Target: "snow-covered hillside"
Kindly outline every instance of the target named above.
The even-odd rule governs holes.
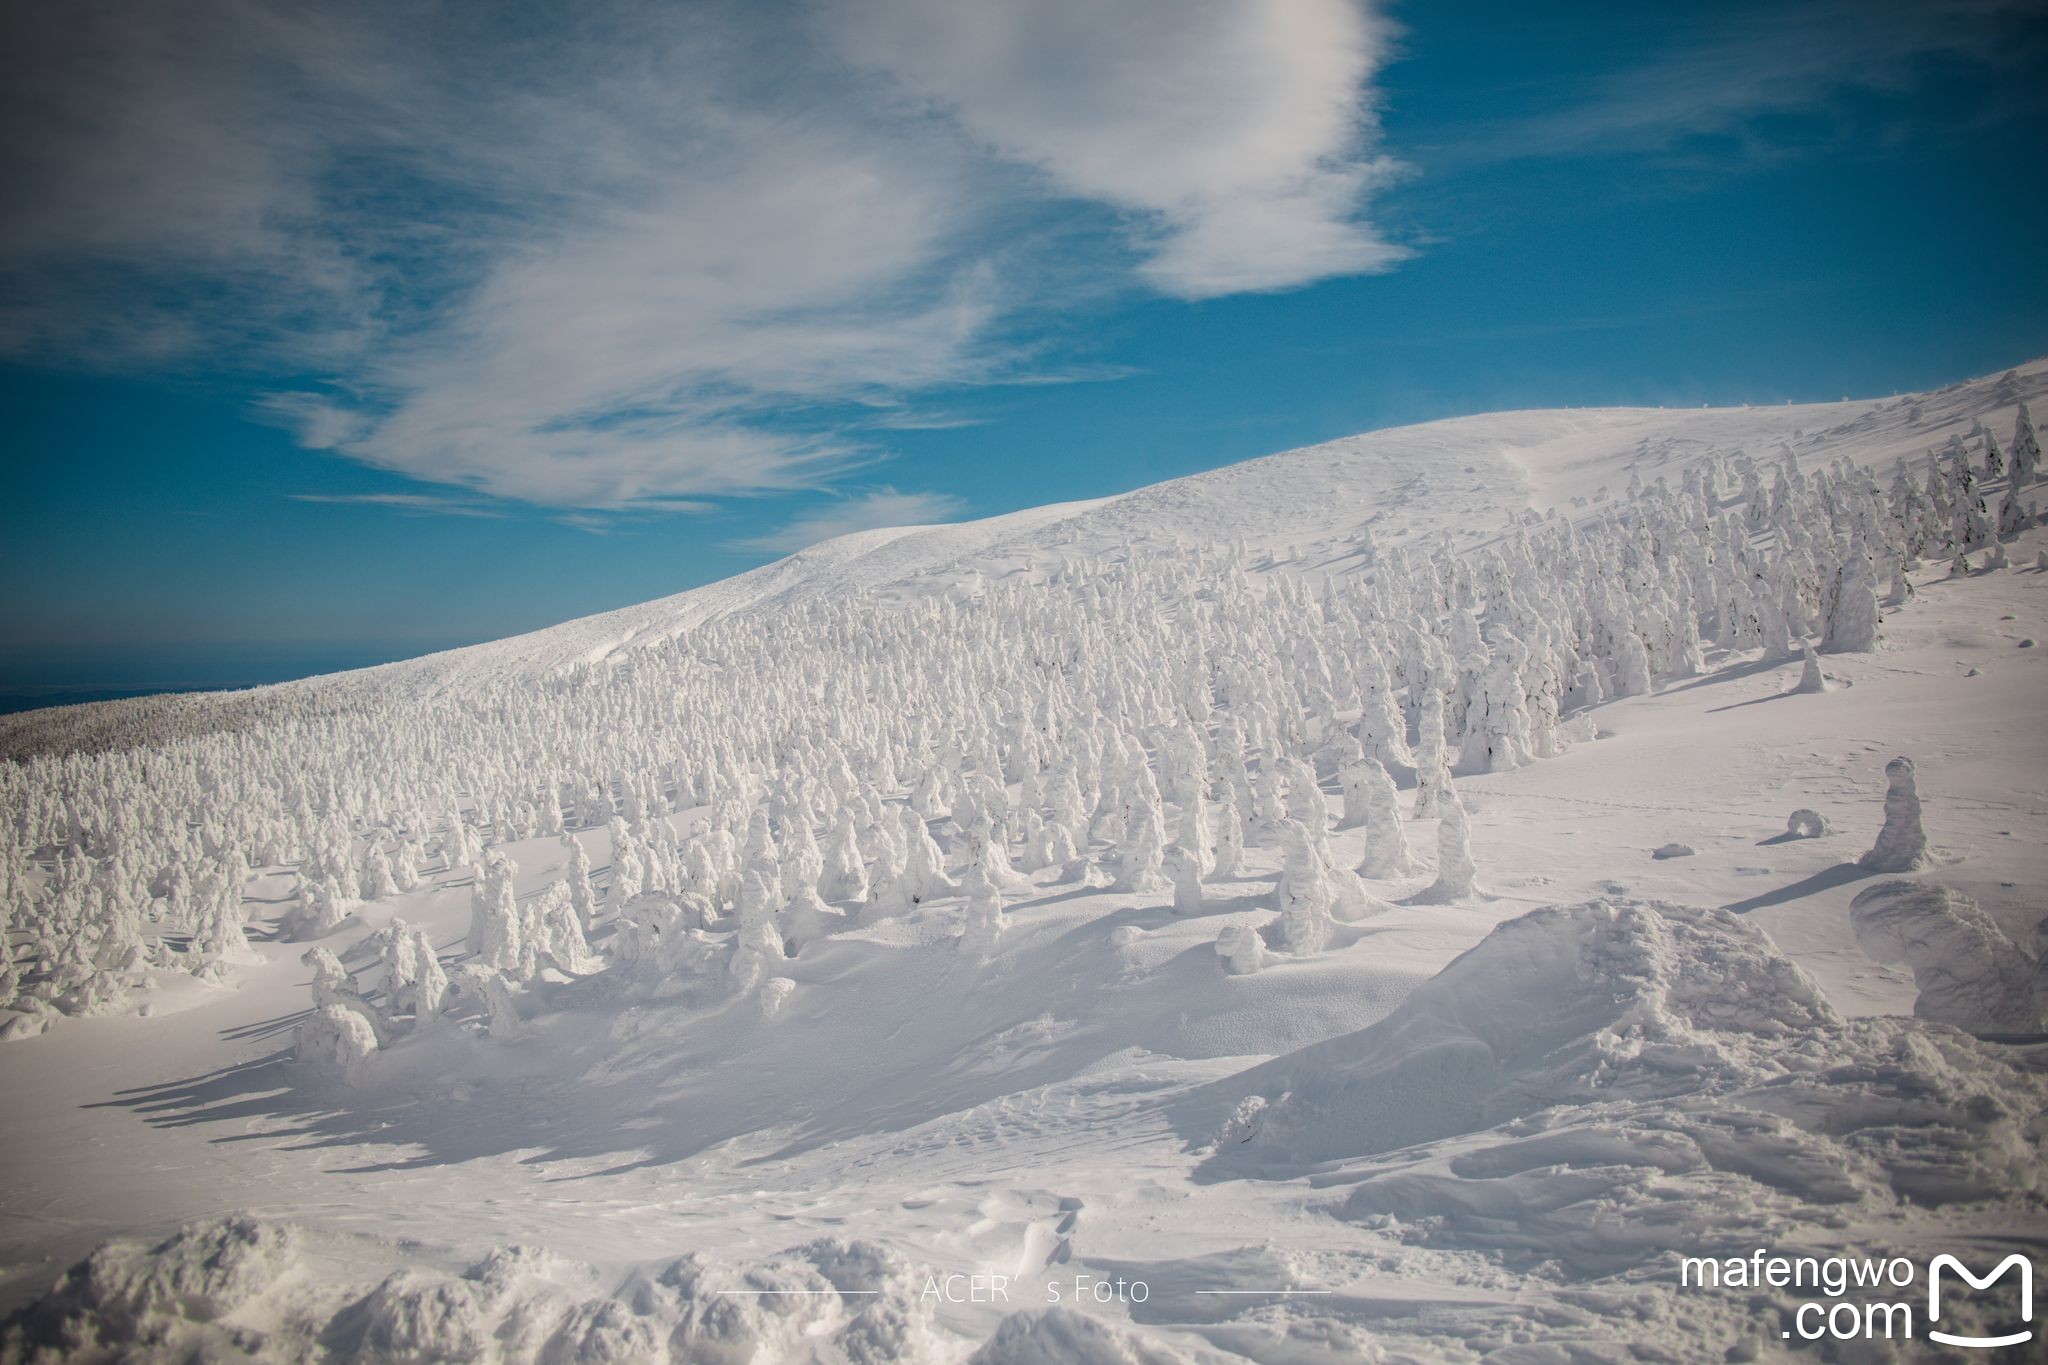
[[[2048,585],[2032,422],[2048,361],[1924,395],[1793,408],[1506,412],[1368,434],[1095,501],[834,540],[730,581],[498,643],[254,692],[115,703],[0,719],[0,894],[10,946],[0,1064],[0,1260],[9,1310],[0,1357],[977,1360],[1752,1358],[1793,1351],[1799,1289],[1683,1287],[1682,1258],[1750,1253],[1895,1256],[2047,1244],[2048,982],[2037,963],[2048,869],[2041,663]]]

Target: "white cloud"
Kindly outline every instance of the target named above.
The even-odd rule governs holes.
[[[362,415],[329,395],[288,391],[259,395],[252,405],[259,418],[292,430],[300,445],[310,450],[333,450],[363,435],[368,426]]]
[[[504,516],[503,510],[469,499],[426,493],[379,492],[355,494],[329,494],[297,493],[287,495],[290,500],[314,504],[353,505],[389,508],[413,513],[495,519]]]
[[[706,497],[823,487],[877,458],[873,432],[920,425],[919,401],[945,386],[1030,378],[1032,312],[1048,298],[1145,284],[1181,298],[1277,288],[1386,265],[1398,256],[1359,217],[1377,175],[1368,82],[1385,54],[1384,24],[1352,0],[1005,0],[965,6],[906,0],[797,8],[593,0],[542,26],[508,18],[500,7],[250,0],[119,0],[107,4],[10,8],[0,30],[0,171],[15,200],[0,223],[0,351],[85,363],[160,366],[185,358],[316,377],[317,386],[259,398],[259,415],[291,427],[305,444],[422,480],[564,509],[684,509]],[[1112,228],[1069,212],[1048,243],[1045,210],[1080,200],[1114,209]]]
[[[1129,232],[1146,256],[1141,272],[1160,291],[1187,298],[1293,286],[1334,275],[1386,268],[1403,254],[1359,218],[1368,192],[1389,167],[1369,155],[1377,131],[1366,85],[1387,56],[1388,24],[1357,0],[941,0],[838,0],[826,7],[843,48],[857,61],[887,72],[910,94],[933,103],[995,152],[1035,168],[1060,192],[1130,213]]]
[[[1731,10],[1717,24],[1688,27],[1685,42],[1592,84],[1582,100],[1502,127],[1467,150],[1467,155],[1485,158],[1656,149],[1695,135],[1733,131],[1764,115],[1812,111],[1849,90],[1896,92],[1918,84],[1928,59],[1957,58],[1977,63],[2022,63],[2039,59],[2038,0],[1812,0]]]
[[[546,240],[504,253],[445,321],[372,372],[394,404],[375,430],[341,448],[358,458],[402,472],[555,505],[622,506],[665,497],[808,487],[860,457],[839,441],[766,428],[753,421],[767,409],[850,401],[967,378],[981,365],[976,343],[992,312],[986,274],[948,260],[958,213],[906,149],[876,145],[823,128],[777,124],[724,129],[719,151],[693,161],[683,176],[646,176],[643,202],[582,206]]]
[[[732,543],[734,548],[786,554],[828,539],[872,529],[926,525],[954,520],[964,511],[965,503],[952,495],[929,492],[901,492],[885,486],[837,500],[831,504],[799,516],[778,531]]]

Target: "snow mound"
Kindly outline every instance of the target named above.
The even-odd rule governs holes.
[[[1724,912],[1666,904],[1596,901],[1576,906],[1537,910],[1502,925],[1420,988],[1392,1015],[1369,1028],[1303,1049],[1233,1077],[1232,1086],[1267,1100],[1250,1132],[1230,1132],[1214,1165],[1234,1171],[1298,1167],[1377,1153],[1478,1130],[1557,1105],[1690,1094],[1778,1076],[1812,1050],[1813,1037],[1842,1026],[1815,983],[1750,924]]]
[[[1746,1248],[1796,1225],[1875,1224],[1923,1207],[1975,1204],[2013,1218],[2043,1207],[2044,1165],[2028,1134],[2048,1115],[2041,1056],[1997,1048],[1950,1029],[1901,1019],[1844,1020],[1751,923],[1721,911],[1657,903],[1599,902],[1536,911],[1502,925],[1373,1027],[1273,1060],[1213,1089],[1210,1116],[1234,1099],[1201,1171],[1209,1178],[1310,1176],[1351,1190],[1331,1212],[1434,1248],[1480,1250],[1577,1280],[1637,1271],[1683,1256]]]
[[[1189,1357],[1154,1340],[1144,1339],[1082,1312],[1058,1307],[1039,1311],[1015,1313],[1004,1319],[992,1337],[969,1359],[969,1365],[1176,1365]]]
[[[320,1255],[290,1228],[239,1215],[189,1226],[159,1245],[117,1240],[98,1249],[0,1334],[0,1362],[348,1359],[387,1362],[478,1360],[684,1360],[715,1365],[779,1362],[927,1362],[958,1359],[967,1345],[940,1330],[918,1292],[923,1278],[896,1254],[868,1242],[819,1240],[753,1265],[726,1265],[693,1253],[630,1276],[615,1293],[593,1293],[596,1272],[537,1248],[499,1248],[458,1276],[408,1264],[369,1287],[322,1279],[312,1262],[350,1263],[352,1256]]]
[[[1819,838],[1831,832],[1825,817],[1810,809],[1802,808],[1793,811],[1787,819],[1786,836],[1793,838]]]
[[[163,1242],[115,1241],[102,1246],[64,1275],[51,1291],[12,1321],[0,1337],[0,1361],[184,1360],[229,1357],[250,1352],[258,1338],[243,1319],[282,1280],[298,1258],[296,1239],[289,1229],[240,1215],[191,1224]]]
[[[1851,904],[1851,916],[1858,943],[1869,956],[1881,962],[1903,964],[1912,970],[1918,992],[1915,1015],[1979,1033],[2037,1033],[2048,1029],[2043,1002],[2034,998],[2035,963],[1970,896],[1939,885],[1891,878],[1861,891]]]
[[[672,1359],[739,1364],[758,1361],[805,1360],[865,1362],[942,1360],[954,1355],[953,1345],[934,1324],[928,1302],[919,1298],[920,1280],[900,1256],[870,1243],[822,1239],[743,1271],[690,1254],[626,1290],[625,1299],[640,1313],[675,1323],[666,1340]]]

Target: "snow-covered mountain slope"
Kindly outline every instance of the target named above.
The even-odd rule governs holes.
[[[2040,363],[1929,395],[1794,409],[1502,413],[1356,437],[1082,505],[838,539],[724,584],[489,646],[238,696],[45,719],[44,749],[84,735],[81,752],[0,765],[0,890],[12,949],[0,1086],[0,1307],[32,1306],[0,1331],[0,1358],[969,1360],[1750,1359],[1793,1355],[1803,1290],[1683,1286],[1684,1256],[1927,1256],[2048,1245],[2040,887],[2048,884],[2048,731],[2041,723],[2048,575],[2018,406],[2048,386]],[[1955,1306],[1949,1327],[1997,1326],[1995,1294]]]
[[[1603,492],[1618,500],[1633,472],[1649,483],[1710,452],[1772,458],[1788,447],[1807,465],[1848,454],[1873,469],[1938,448],[1975,421],[2009,426],[2013,406],[2048,393],[2048,359],[1932,392],[1884,399],[1738,409],[1590,408],[1490,413],[1380,431],[1257,459],[1094,501],[1051,505],[955,525],[872,530],[830,540],[730,580],[513,638],[352,674],[386,685],[437,685],[480,674],[528,674],[599,661],[671,637],[705,620],[855,590],[946,591],[1019,575],[1043,575],[1050,566],[1076,558],[1140,553],[1146,545],[1246,542],[1259,551],[1324,545],[1367,527],[1393,546],[1449,531],[1464,545],[1491,538],[1518,511],[1584,511]]]
[[[668,640],[707,620],[856,590],[945,591],[1018,575],[1042,575],[1052,565],[1078,558],[1141,552],[1144,545],[1244,541],[1261,550],[1323,545],[1368,526],[1393,546],[1445,531],[1468,543],[1485,540],[1518,510],[1584,510],[1603,489],[1618,499],[1633,471],[1647,482],[1711,451],[1768,458],[1789,446],[1803,463],[1819,463],[1846,453],[1877,469],[1939,447],[1973,421],[2008,422],[2014,404],[2048,393],[2048,359],[1937,391],[1887,399],[1738,409],[1592,408],[1493,413],[1380,431],[1250,461],[1093,501],[1051,505],[954,525],[877,529],[828,540],[756,570],[668,597],[502,640],[284,687],[443,688],[469,678],[546,675]],[[6,752],[48,718],[0,716],[0,752]]]

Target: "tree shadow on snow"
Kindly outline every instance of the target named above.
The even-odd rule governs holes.
[[[237,1122],[279,1113],[277,1095],[292,1084],[287,1069],[292,1053],[287,1049],[188,1078],[116,1091],[113,1098],[80,1106],[87,1109],[128,1108],[152,1128],[181,1128],[212,1122]],[[213,1140],[217,1142],[248,1140],[258,1134],[234,1133]]]
[[[1797,656],[1789,658],[1760,659],[1724,666],[1704,674],[1668,685],[1657,692],[1658,696],[1670,696],[1722,683],[1732,682],[1798,665],[1802,660]]]
[[[1842,863],[1816,873],[1796,883],[1741,901],[1723,906],[1729,912],[1743,914],[1793,901],[1876,874],[1855,863]]]
[[[312,1013],[311,1007],[286,1013],[263,1020],[228,1027],[216,1031],[219,1037],[233,1041],[248,1041],[290,1032],[297,1024],[309,1018]]]
[[[224,1126],[211,1141],[337,1152],[350,1172],[420,1169],[516,1154],[522,1164],[590,1163],[547,1178],[567,1180],[677,1163],[732,1141],[746,1143],[748,1161],[779,1161],[840,1141],[905,1133],[961,1114],[1030,1127],[1029,1103],[1011,1111],[1007,1098],[1073,1082],[1104,1059],[1136,1047],[1178,1056],[1187,1050],[1188,1028],[1230,1008],[1233,989],[1205,939],[1158,961],[1110,942],[1118,928],[1151,931],[1185,919],[1160,898],[1088,919],[1041,941],[1020,933],[989,966],[934,945],[910,951],[857,939],[823,939],[786,967],[799,986],[777,1017],[764,1018],[755,997],[681,996],[617,996],[595,982],[554,986],[512,1039],[487,1039],[456,1017],[399,1039],[348,1083],[295,1061],[289,1049],[177,1081],[124,1091],[92,1107],[126,1108],[154,1128]],[[1212,903],[1202,918],[1261,906],[1256,895]],[[251,1039],[282,1031],[292,1020],[283,1016],[243,1027]],[[1101,1086],[1128,1087],[1131,1081],[1107,1076]]]
[[[1263,889],[1243,895],[1224,898],[1205,896],[1201,912],[1196,915],[1173,915],[1173,919],[1184,921],[1221,915],[1261,910],[1276,911],[1273,888],[1269,885]]]
[[[1786,690],[1748,699],[1718,707],[1710,708],[1706,714],[1715,714],[1754,705],[1816,694],[1794,690]],[[1839,687],[1845,685],[1836,681],[1830,687]]]

